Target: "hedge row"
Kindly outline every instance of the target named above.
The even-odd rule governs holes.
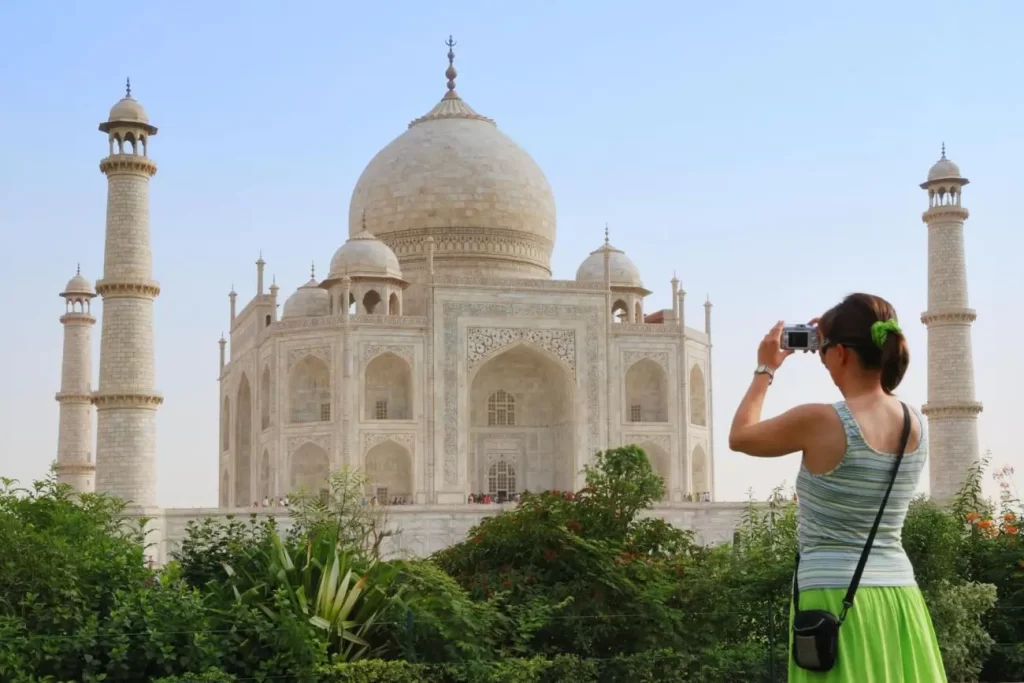
[[[585,659],[567,655],[550,658],[510,659],[493,662],[474,662],[454,664],[418,664],[402,661],[369,660],[355,663],[333,665],[308,676],[297,675],[295,680],[307,680],[319,683],[670,683],[722,683],[771,681],[766,647],[752,645],[719,652],[706,653],[700,662],[691,656],[667,650],[601,660]],[[225,672],[212,670],[205,673],[160,679],[157,683],[234,683],[235,678]],[[785,654],[780,650],[776,655],[776,680],[785,680]]]

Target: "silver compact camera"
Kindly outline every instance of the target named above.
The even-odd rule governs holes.
[[[783,350],[806,351],[817,351],[819,348],[819,338],[818,331],[816,327],[803,324],[786,325],[783,329],[781,339],[781,347]]]

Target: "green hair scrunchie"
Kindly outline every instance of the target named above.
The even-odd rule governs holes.
[[[872,324],[871,331],[872,340],[879,349],[883,348],[889,334],[892,333],[900,334],[902,333],[897,321],[893,318],[885,321],[878,321]]]

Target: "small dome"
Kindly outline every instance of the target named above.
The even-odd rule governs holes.
[[[402,275],[398,259],[393,250],[367,230],[365,229],[352,237],[336,251],[331,261],[328,280],[340,279],[346,275],[352,277],[383,277],[401,279]]]
[[[643,285],[638,268],[625,253],[606,242],[599,248],[591,253],[578,269],[575,279],[580,282],[604,282],[604,255],[606,251],[611,253],[609,262],[611,283],[614,286],[623,286],[642,287]]]
[[[94,296],[95,292],[90,282],[78,272],[74,277],[70,279],[64,289],[63,295],[81,295]]]
[[[145,110],[141,104],[130,96],[126,96],[115,104],[110,111],[108,122],[112,123],[118,122],[149,124],[148,116]]]
[[[961,178],[959,167],[953,162],[943,156],[940,160],[933,165],[929,171],[928,176],[929,181],[953,179]]]
[[[325,316],[330,314],[330,294],[325,290],[320,288],[316,280],[312,278],[309,282],[297,289],[287,300],[284,305],[282,318]]]

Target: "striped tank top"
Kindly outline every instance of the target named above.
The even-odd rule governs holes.
[[[800,555],[798,582],[801,589],[848,587],[880,506],[895,464],[895,454],[884,454],[873,449],[865,442],[859,424],[843,400],[833,405],[846,431],[847,447],[845,456],[838,466],[827,474],[814,475],[802,464],[797,478],[798,510],[798,540]],[[921,426],[921,441],[914,451],[905,453],[862,577],[860,586],[916,586],[913,568],[902,546],[902,527],[927,459],[927,426],[917,409],[908,405],[912,420],[916,419]]]

